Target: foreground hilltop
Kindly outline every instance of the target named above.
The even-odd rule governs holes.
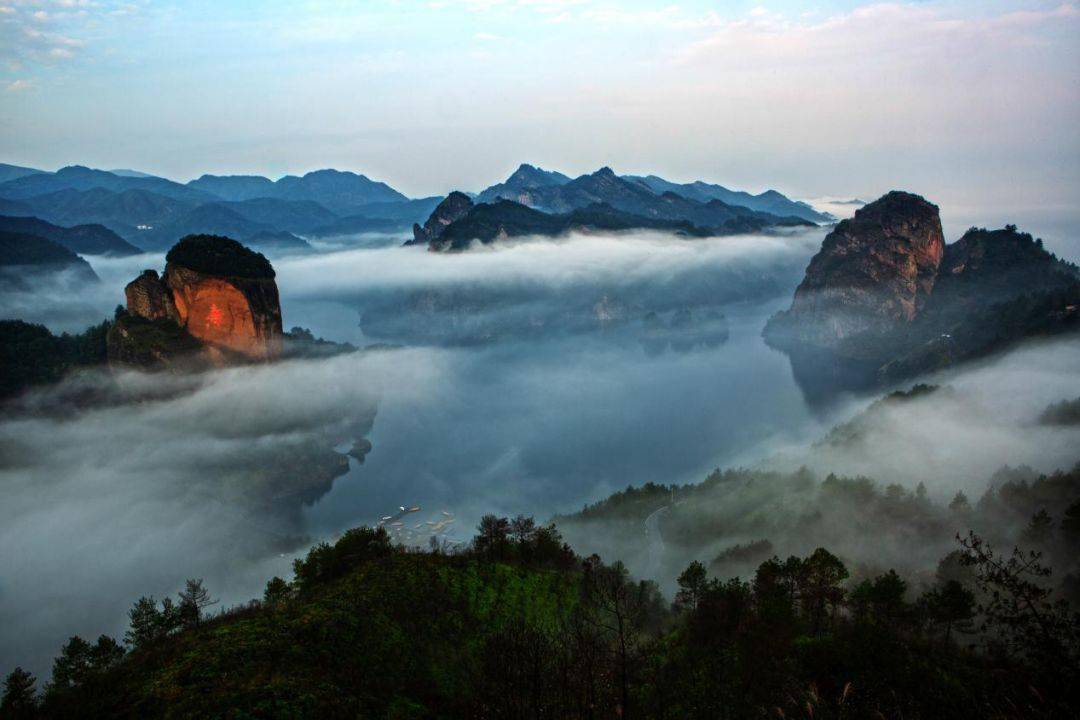
[[[951,246],[944,243],[938,207],[916,194],[894,191],[856,211],[855,216],[836,225],[811,261],[789,309],[772,317],[764,331],[767,342],[789,353],[797,376],[805,386],[839,384],[853,388],[886,383],[941,368],[997,350],[1025,337],[1071,331],[1080,328],[1080,275],[1076,267],[1047,252],[1040,241],[1010,225],[999,230],[973,228]]]

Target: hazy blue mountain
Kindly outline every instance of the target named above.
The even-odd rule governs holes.
[[[225,203],[218,202],[197,206],[171,222],[158,226],[139,234],[139,244],[148,249],[159,250],[168,249],[180,239],[188,235],[216,235],[229,237],[244,243],[247,238],[275,228],[249,220]]]
[[[44,173],[44,171],[35,169],[8,164],[0,163],[0,183],[6,182],[31,175]]]
[[[204,174],[200,178],[190,181],[187,185],[198,190],[210,193],[226,200],[239,201],[263,197],[273,197],[275,193],[275,183],[266,177],[245,175],[219,176]]]
[[[383,219],[399,221],[406,226],[416,222],[423,222],[445,197],[443,196],[433,196],[429,197],[402,201],[371,203],[358,207],[355,214],[375,219]]]
[[[543,187],[563,185],[571,181],[571,178],[556,171],[547,171],[529,164],[522,164],[505,182],[494,185],[486,189],[474,197],[477,202],[488,203],[501,199],[512,200],[516,202],[523,202],[521,198],[528,197],[528,191]]]
[[[315,228],[323,226],[338,219],[337,215],[316,202],[308,200],[295,201],[264,197],[232,202],[216,203],[234,211],[246,219],[256,223],[291,233],[305,233]]]
[[[141,250],[123,239],[113,231],[99,224],[81,225],[70,227],[60,227],[35,217],[18,217],[0,216],[0,231],[38,236],[58,244],[73,252],[80,254],[118,256],[127,256],[141,254]]]
[[[249,248],[268,255],[291,254],[310,252],[314,250],[311,245],[301,238],[287,231],[280,231],[264,230],[247,237],[243,242]]]
[[[38,173],[24,176],[0,184],[0,198],[23,200],[36,196],[68,189],[85,191],[97,188],[102,188],[116,192],[133,189],[144,190],[178,200],[195,203],[217,200],[217,197],[179,183],[156,177],[124,177],[109,172],[78,166],[68,166],[54,173]]]
[[[35,214],[33,208],[27,203],[22,201],[8,200],[0,198],[0,215],[17,216],[31,216]]]
[[[112,169],[107,171],[111,173],[122,177],[143,178],[158,178],[159,176],[131,169]]]
[[[711,228],[723,233],[756,231],[771,225],[791,225],[808,224],[804,219],[761,212],[713,199],[706,202],[699,202],[671,192],[659,195],[644,185],[620,177],[606,167],[594,173],[582,176],[567,183],[534,188],[523,193],[526,205],[552,213],[564,213],[598,203],[608,205],[617,210],[646,218],[679,222],[687,222],[699,227]]]
[[[284,200],[316,202],[340,216],[344,215],[361,214],[361,207],[375,203],[397,203],[409,201],[407,197],[385,184],[352,172],[324,169],[297,176],[288,175],[274,181],[261,176],[221,176],[205,175],[188,183],[188,187],[215,194],[224,199],[237,201],[270,197]]]
[[[0,231],[0,289],[30,289],[35,275],[42,273],[49,273],[61,271],[73,271],[76,278],[87,281],[97,281],[98,277],[86,261],[66,248],[52,241],[33,234]]]
[[[694,236],[706,236],[711,234],[709,230],[696,227],[687,222],[648,218],[620,211],[606,204],[598,203],[559,214],[546,213],[509,200],[499,200],[494,203],[478,203],[463,217],[449,224],[430,241],[429,248],[435,250],[463,250],[474,241],[489,243],[498,239],[531,235],[554,236],[573,230],[619,231],[639,229],[656,229]]]
[[[329,237],[360,234],[365,233],[391,233],[406,229],[409,225],[407,221],[384,218],[374,218],[363,215],[349,215],[335,220],[328,224],[311,230],[305,234],[311,237]]]
[[[33,215],[59,225],[70,225],[94,223],[105,225],[128,240],[140,245],[139,236],[143,233],[138,227],[153,228],[172,222],[196,206],[192,203],[179,200],[145,190],[131,189],[118,192],[99,187],[87,190],[67,189],[28,198],[20,203],[31,208]]]
[[[275,197],[292,200],[312,200],[340,215],[355,214],[360,212],[360,206],[376,203],[407,201],[407,197],[384,183],[371,180],[365,176],[350,172],[326,169],[308,173],[301,177],[293,176],[286,176],[275,182]]]
[[[829,222],[835,219],[830,215],[816,211],[809,205],[800,201],[795,201],[774,190],[768,190],[756,196],[746,192],[730,190],[720,185],[699,181],[683,184],[674,183],[654,175],[647,176],[622,176],[627,180],[648,188],[658,194],[672,192],[687,198],[704,203],[714,200],[719,200],[729,205],[733,205],[781,216],[791,216],[817,223]]]

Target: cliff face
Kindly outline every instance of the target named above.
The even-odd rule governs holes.
[[[271,279],[257,279],[207,275],[179,265],[169,264],[166,269],[165,283],[170,290],[175,305],[178,323],[192,335],[213,348],[225,348],[256,360],[270,360],[280,355],[282,333],[281,314],[276,283]]]
[[[896,381],[995,352],[1026,337],[1067,332],[1080,328],[1080,276],[1075,265],[1063,262],[1044,249],[1041,242],[1011,226],[999,230],[971,229],[955,244],[944,246],[937,208],[916,195],[893,192],[859,210],[851,221],[842,222],[827,236],[796,291],[791,308],[772,317],[764,330],[766,341],[790,354],[794,375],[808,395],[840,389],[859,389]]]
[[[282,347],[281,309],[273,269],[264,257],[227,238],[212,236],[188,236],[168,252],[164,276],[160,278],[154,270],[147,270],[125,288],[128,317],[110,338],[110,359],[120,364],[151,365],[169,365],[170,357],[200,353],[213,363],[224,364],[239,359],[265,361],[279,357]]]
[[[857,211],[853,219],[842,221],[825,239],[821,249],[810,262],[804,279],[797,289],[791,309],[769,324],[775,329],[782,327],[800,341],[823,347],[830,347],[847,338],[869,331],[887,332],[912,321],[923,308],[932,292],[945,248],[938,208],[917,195],[895,191]]]

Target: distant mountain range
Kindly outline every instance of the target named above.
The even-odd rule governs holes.
[[[326,169],[276,180],[252,175],[204,175],[185,184],[131,169],[107,171],[75,165],[52,172],[0,163],[0,215],[38,219],[60,229],[93,225],[109,230],[116,238],[101,237],[102,246],[83,245],[81,252],[131,253],[132,249],[163,250],[185,235],[200,233],[224,234],[271,253],[311,250],[303,238],[378,232],[400,232],[430,216],[444,197],[410,198],[386,184],[357,173]],[[507,179],[474,195],[476,206],[508,200],[560,219],[552,220],[525,213],[515,213],[520,226],[557,226],[587,218],[599,228],[628,226],[666,228],[681,232],[721,228],[753,229],[773,225],[831,221],[831,217],[771,190],[756,196],[701,182],[679,185],[655,176],[618,176],[608,168],[576,178],[524,164]],[[512,210],[504,205],[499,211],[482,210],[485,223]]]
[[[531,235],[554,236],[573,230],[591,231],[658,230],[696,237],[765,231],[770,228],[812,225],[810,221],[795,216],[779,216],[725,203],[716,199],[700,202],[671,192],[657,193],[645,186],[617,176],[609,167],[564,183],[561,175],[523,166],[497,192],[477,196],[495,198],[488,202],[474,202],[463,193],[455,192],[436,208],[423,226],[415,225],[412,244],[427,244],[430,250],[464,250],[474,241],[489,243],[499,239]],[[516,200],[500,198],[497,193],[511,191]]]
[[[683,184],[674,183],[654,175],[644,176],[617,176],[608,168],[574,179],[558,172],[544,170],[524,163],[505,182],[489,187],[476,196],[477,202],[492,202],[499,199],[511,200],[534,208],[551,212],[563,212],[595,202],[606,202],[617,208],[644,214],[649,213],[642,203],[652,203],[651,196],[664,196],[668,193],[703,204],[718,200],[729,206],[745,208],[782,217],[794,217],[816,223],[832,222],[836,219],[829,214],[819,212],[806,203],[792,200],[772,189],[756,195],[700,181]],[[635,193],[636,187],[648,190],[648,194]]]

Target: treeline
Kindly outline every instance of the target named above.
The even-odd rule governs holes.
[[[530,519],[486,516],[471,546],[456,552],[434,542],[425,553],[394,546],[383,529],[358,528],[294,561],[294,580],[270,579],[262,599],[208,617],[213,600],[201,581],[190,581],[175,602],[141,598],[133,605],[124,645],[104,636],[93,644],[74,637],[63,648],[40,698],[33,677],[18,669],[6,678],[0,716],[7,718],[282,717],[491,718],[960,718],[1065,717],[1080,708],[1080,617],[1044,585],[1049,571],[1038,552],[997,554],[976,534],[960,537],[953,555],[961,577],[945,577],[917,596],[894,570],[853,583],[846,563],[823,547],[801,557],[769,558],[748,580],[711,578],[702,563],[691,563],[680,576],[674,602],[668,605],[653,582],[631,579],[624,566],[576,556],[553,526],[538,526]]]
[[[1070,600],[1080,603],[1080,467],[1042,475],[1027,467],[1003,467],[988,480],[986,490],[976,498],[959,491],[947,502],[934,501],[921,483],[911,490],[898,484],[881,484],[868,477],[818,476],[805,468],[792,472],[735,469],[713,471],[702,483],[675,486],[651,483],[617,493],[572,515],[555,519],[571,543],[610,557],[647,558],[652,540],[644,527],[645,519],[656,510],[667,507],[657,524],[671,578],[691,560],[700,560],[719,576],[751,576],[758,564],[773,554],[805,554],[821,544],[847,560],[858,577],[877,575],[892,567],[919,586],[932,581],[939,559],[950,551],[956,535],[972,529],[997,547],[1023,546],[1040,551],[1056,572],[1049,581]]]
[[[90,327],[82,333],[54,335],[43,325],[27,323],[20,320],[0,320],[0,399],[14,396],[34,385],[56,382],[72,369],[104,364],[106,360],[106,337],[112,324],[109,320]]]

